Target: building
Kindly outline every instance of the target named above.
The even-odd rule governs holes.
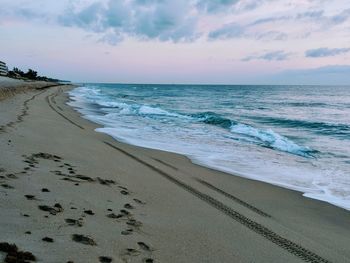
[[[8,73],[8,69],[6,65],[7,64],[1,61],[0,62],[0,75],[7,75]]]

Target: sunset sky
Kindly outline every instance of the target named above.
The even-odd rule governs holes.
[[[166,83],[265,84],[350,84],[350,0],[216,0],[62,0],[58,1],[46,0],[1,0],[0,13],[0,60],[7,62],[10,68],[16,66],[23,69],[34,68],[44,75],[81,82]]]

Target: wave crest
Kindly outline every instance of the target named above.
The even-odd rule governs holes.
[[[229,129],[235,122],[231,120],[221,116],[219,114],[212,112],[204,112],[202,113],[192,114],[191,117],[195,118],[204,123],[221,127],[227,129]]]
[[[110,115],[115,118],[119,115],[135,115],[143,117],[148,117],[156,119],[160,117],[162,118],[166,117],[175,118],[192,122],[199,122],[225,129],[233,134],[238,134],[245,137],[246,140],[252,143],[265,147],[305,157],[312,157],[312,154],[317,152],[306,147],[301,146],[284,136],[270,129],[266,130],[257,128],[225,117],[215,112],[201,112],[193,114],[186,114],[169,111],[160,107],[142,104],[119,102],[101,93],[99,89],[93,88],[86,88],[84,87],[79,90],[75,90],[76,93],[84,93],[86,98],[91,102],[103,108],[113,108],[118,109],[118,114]],[[295,123],[292,122],[288,125],[299,125],[302,123]],[[283,124],[283,121],[279,121]]]
[[[246,136],[253,138],[258,141],[259,144],[266,147],[282,151],[301,156],[306,157],[312,157],[316,151],[312,150],[307,147],[300,146],[291,140],[286,137],[279,134],[270,129],[266,130],[259,129],[246,124],[241,123],[231,120],[213,112],[201,112],[203,113],[192,114],[191,116],[206,124],[217,126],[229,130],[230,132]]]

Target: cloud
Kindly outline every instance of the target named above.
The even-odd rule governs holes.
[[[213,31],[208,34],[209,39],[225,39],[241,37],[244,33],[245,29],[241,26],[239,24],[233,23],[229,23],[231,24],[227,24],[218,29]]]
[[[109,44],[115,44],[122,40],[124,35],[129,35],[141,39],[156,39],[162,41],[171,41],[175,42],[192,40],[197,38],[199,34],[196,30],[198,16],[191,16],[192,11],[192,6],[187,0],[179,0],[175,1],[169,0],[140,0],[128,1],[124,0],[118,1],[112,0],[108,0],[106,4],[99,2],[95,2],[79,10],[75,10],[72,8],[67,9],[65,13],[59,17],[59,23],[65,26],[82,28],[89,31],[102,33],[106,34],[101,39],[102,41],[106,40]]]
[[[269,1],[263,0],[243,0],[245,1],[240,0],[235,6],[235,12],[239,13],[240,12],[252,11],[253,10],[257,8],[267,2]]]
[[[290,57],[291,53],[287,53],[287,52],[280,50],[276,50],[278,51],[273,51],[269,52],[259,55],[254,55],[248,56],[242,59],[242,61],[260,60],[275,61],[282,61],[286,60]]]
[[[8,17],[15,17],[19,20],[33,20],[42,19],[42,18],[46,19],[45,13],[39,10],[34,10],[27,8],[23,7],[9,8],[5,8],[1,7],[0,12],[0,21],[3,20]]]
[[[264,41],[279,40],[279,41],[286,40],[288,37],[289,36],[285,33],[277,31],[269,31],[265,32],[260,32],[256,34],[255,38],[258,40],[266,40]]]
[[[94,3],[79,11],[75,12],[74,11],[71,7],[67,9],[65,13],[61,16],[59,17],[59,21],[62,25],[67,26],[75,26],[79,27],[96,32],[98,32],[102,31],[104,26],[103,25],[101,16],[100,18],[100,13],[103,9],[103,5],[100,3]]]
[[[333,18],[328,18],[324,16],[324,11],[322,10],[310,10],[312,11],[298,12],[296,14],[292,13],[287,15],[282,15],[278,16],[278,15],[260,18],[256,20],[249,24],[249,26],[254,26],[273,23],[282,22],[295,21],[293,22],[302,21],[315,21],[319,22],[331,19]]]
[[[280,0],[83,0],[64,0],[56,1],[38,0],[34,1],[28,0],[21,0],[21,5],[16,4],[13,0],[2,0],[0,12],[0,22],[18,20],[22,22],[35,20],[43,22],[58,23],[63,26],[80,28],[86,31],[96,33],[98,40],[115,45],[127,37],[145,40],[170,41],[175,42],[193,41],[204,35],[210,40],[225,40],[241,38],[248,38],[260,41],[284,41],[288,39],[299,39],[301,35],[305,38],[313,37],[311,32],[325,32],[337,26],[337,31],[341,26],[345,26],[350,17],[350,7],[343,3],[332,4],[328,1],[320,0],[286,1]]]
[[[272,16],[261,18],[258,19],[252,22],[249,26],[255,26],[270,23],[282,22],[291,21],[313,20],[317,20],[324,19],[324,11],[322,10],[311,10],[313,11],[298,12],[300,13],[278,16]]]
[[[278,22],[302,22],[309,21],[315,23],[319,26],[321,30],[329,29],[329,28],[343,23],[347,21],[350,17],[350,9],[346,9],[334,15],[326,16],[324,10],[311,10],[303,12],[299,12],[295,14],[293,13],[286,15],[277,15],[266,17],[260,18],[254,21],[247,25],[248,27],[252,27],[261,25],[266,24],[274,24]]]
[[[205,34],[210,40],[220,39],[224,40],[246,36],[254,38],[258,40],[283,40],[287,38],[286,34],[282,32],[264,32],[249,34],[245,32],[253,25],[244,25],[234,22],[225,24],[209,32],[202,32],[198,25],[198,21],[204,16],[203,12],[216,15],[220,12],[225,12],[227,15],[228,10],[239,12],[245,12],[254,9],[269,1],[263,0],[218,0],[214,1],[210,0],[194,0],[190,1],[184,0],[106,0],[105,2],[99,1],[90,3],[90,5],[77,9],[72,4],[58,20],[61,25],[72,27],[78,27],[85,30],[103,34],[100,40],[105,41],[111,44],[116,44],[124,39],[125,36],[131,36],[140,39],[155,39],[161,41],[170,41],[174,42],[193,41]],[[278,20],[286,18],[276,17],[274,18],[267,18],[267,20]],[[263,23],[264,19],[261,21],[257,20],[256,23]]]
[[[61,12],[62,6],[66,6],[68,0],[54,1],[40,0],[32,1],[26,0],[22,0],[20,4],[18,2],[10,0],[1,0],[0,17],[0,21],[2,20],[22,22],[33,21],[47,22],[51,22],[53,17],[54,17],[58,14],[55,12]]]
[[[290,20],[293,17],[289,16],[270,16],[272,17],[261,18],[256,20],[247,26],[254,26],[262,24],[270,23],[274,23],[277,22]]]
[[[302,19],[318,19],[322,17],[323,17],[324,13],[324,11],[322,10],[315,10],[311,11],[307,11],[302,13],[298,13],[295,17],[295,19],[299,20]]]
[[[335,56],[337,55],[346,53],[350,51],[350,48],[319,48],[317,49],[311,49],[306,51],[305,54],[306,57],[310,57],[314,58],[323,57]]]
[[[240,2],[240,0],[199,0],[197,4],[197,7],[200,9],[205,11],[209,13],[215,13],[226,10],[236,4]]]
[[[288,39],[288,34],[284,32],[273,30],[266,31],[259,29],[259,25],[260,26],[267,24],[271,24],[272,29],[277,23],[279,25],[284,22],[293,21],[293,22],[305,20],[312,20],[316,21],[321,18],[325,20],[323,16],[324,12],[323,10],[310,11],[302,12],[296,14],[286,15],[276,15],[267,17],[263,17],[246,24],[239,24],[234,22],[226,24],[219,28],[209,33],[209,38],[212,39],[218,38],[219,39],[226,39],[242,37],[242,36],[247,37],[254,38],[258,40],[279,40],[279,41]],[[259,31],[256,33],[252,33],[248,31]],[[262,2],[256,1],[260,4]]]
[[[195,28],[197,19],[189,16],[191,9],[187,1],[180,0],[176,1],[169,0],[167,1],[159,1],[153,8],[143,11],[139,11],[137,15],[135,15],[133,24],[131,27],[131,33],[148,38],[157,38],[162,41],[172,40],[173,41],[190,40],[197,37]]]
[[[335,15],[328,18],[328,23],[331,25],[336,25],[341,24],[347,21],[350,17],[350,8],[343,11],[338,14]]]
[[[218,38],[219,39],[226,39],[242,37],[253,38],[260,40],[285,40],[290,37],[287,32],[282,32],[272,29],[276,26],[278,27],[286,23],[285,31],[290,31],[291,27],[287,24],[291,22],[296,23],[312,23],[316,26],[315,31],[324,31],[328,30],[347,21],[350,17],[350,9],[343,10],[334,15],[326,16],[324,10],[316,9],[310,9],[305,11],[299,12],[290,10],[289,12],[277,12],[271,16],[263,17],[263,16],[248,23],[243,24],[239,24],[236,22],[226,24],[215,30],[209,33],[209,38],[212,39]],[[300,38],[300,35],[307,39],[312,33],[305,31],[300,34],[294,35],[294,37]],[[272,30],[266,31],[263,26],[269,26]],[[256,1],[261,5],[262,1]],[[235,5],[239,6],[242,1]],[[295,8],[292,4],[291,6]]]

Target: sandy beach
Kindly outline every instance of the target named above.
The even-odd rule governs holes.
[[[68,98],[67,91],[74,87],[65,85],[52,87],[53,83],[40,83],[8,82],[4,79],[0,83],[0,94],[4,94],[0,101],[0,212],[0,261],[24,251],[32,253],[36,261],[27,260],[22,262],[245,262],[350,262],[350,212],[320,201],[305,198],[298,192],[212,170],[193,164],[186,157],[171,153],[137,147],[121,143],[106,135],[94,131],[98,126],[80,117],[78,113],[66,104]],[[18,250],[7,248],[5,243],[16,244]]]

